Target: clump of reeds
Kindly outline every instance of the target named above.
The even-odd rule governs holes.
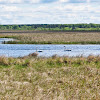
[[[58,55],[56,54],[51,57],[54,59],[58,58]]]
[[[27,59],[17,59],[14,61],[14,65],[22,66],[22,67],[30,65],[30,61]]]
[[[35,52],[28,55],[30,57],[37,57],[39,55],[37,54],[39,53]]]
[[[96,59],[96,57],[92,55],[89,55],[87,58],[87,60],[90,64],[90,62],[94,62]]]
[[[0,65],[9,66],[10,64],[9,59],[7,57],[1,56],[0,59]]]

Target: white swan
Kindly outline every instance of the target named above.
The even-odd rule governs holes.
[[[66,49],[66,46],[64,46],[64,51],[72,51],[70,49]]]
[[[40,50],[37,51],[37,46],[36,48],[36,52],[42,52],[44,51]]]

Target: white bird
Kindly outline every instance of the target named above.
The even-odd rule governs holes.
[[[70,49],[66,49],[66,46],[64,46],[64,51],[72,51]]]
[[[36,48],[36,52],[42,52],[44,51],[40,50],[37,51],[37,46]]]

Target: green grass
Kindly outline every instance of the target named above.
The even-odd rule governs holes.
[[[100,96],[100,57],[98,56],[94,56],[90,55],[90,56],[86,58],[84,57],[59,57],[55,56],[48,58],[39,58],[33,55],[30,55],[25,57],[19,58],[14,58],[0,57],[0,99],[3,100],[7,99],[11,100],[12,99],[16,99],[35,100],[39,99],[40,100],[54,100],[52,99],[59,100],[74,100],[72,99],[81,100],[99,100]]]

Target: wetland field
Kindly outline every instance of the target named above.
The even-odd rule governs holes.
[[[26,56],[20,57],[9,57],[1,56],[0,59],[0,100],[99,100],[100,98],[100,57],[99,55],[95,56],[94,55],[90,55],[86,57],[81,56],[71,57],[65,56],[59,57],[58,55],[54,55],[50,57],[46,58],[47,57],[38,57],[38,53],[34,52]],[[81,32],[83,33],[77,32],[54,32],[56,33],[50,32],[46,32],[48,33],[2,33],[0,34],[0,38],[12,38],[16,40],[14,41],[5,41],[3,45],[10,44],[96,44],[100,45],[100,32],[94,32],[96,33],[90,32]]]
[[[13,38],[18,40],[14,41],[10,41],[5,43],[14,44],[100,44],[100,32],[40,32],[42,33],[38,32],[28,33],[27,32],[25,33],[21,32],[9,33],[10,32],[6,33],[8,32],[2,33],[1,31],[0,37],[2,38],[6,38],[4,37],[9,38]]]

